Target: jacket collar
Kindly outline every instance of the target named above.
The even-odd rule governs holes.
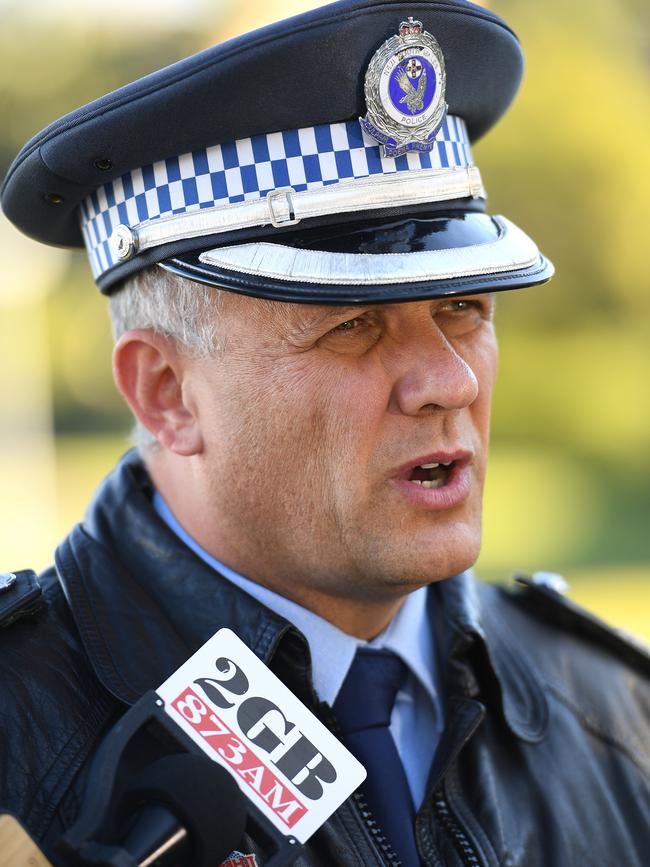
[[[146,470],[135,452],[129,452],[102,484],[81,522],[55,552],[57,570],[83,641],[99,680],[120,701],[132,704],[147,690],[156,688],[222,626],[229,626],[268,665],[284,635],[292,631],[298,668],[309,670],[309,656],[306,644],[292,627],[211,569],[176,537],[153,510],[151,503],[153,489]]]
[[[512,637],[509,621],[503,613],[505,602],[503,588],[476,581],[469,571],[433,587],[437,591],[447,627],[447,670],[450,681],[448,693],[479,699],[496,707],[505,723],[516,736],[529,743],[539,742],[545,735],[548,722],[548,706],[542,686],[536,674],[534,661],[527,653],[524,636]]]
[[[58,574],[84,644],[99,681],[119,700],[131,705],[145,692],[158,686],[222,626],[229,626],[302,700],[314,704],[309,651],[305,638],[291,625],[210,568],[169,529],[152,507],[153,487],[144,466],[135,452],[129,452],[101,485],[84,518],[55,552]],[[467,696],[496,702],[508,726],[523,740],[538,740],[544,733],[547,706],[532,670],[506,642],[502,624],[496,624],[492,609],[497,602],[493,589],[476,583],[468,572],[432,586],[432,609],[438,618],[439,635],[447,635],[446,645],[439,648],[451,678],[449,688]]]

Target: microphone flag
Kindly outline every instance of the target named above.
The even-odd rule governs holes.
[[[317,718],[230,629],[223,628],[213,636],[156,690],[167,714],[207,755],[230,772],[243,792],[276,828],[304,843],[367,777],[364,767]]]

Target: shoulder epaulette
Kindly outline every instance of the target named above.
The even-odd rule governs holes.
[[[532,577],[517,573],[513,577],[522,590],[513,594],[514,598],[534,603],[535,611],[572,632],[578,632],[607,647],[626,662],[650,675],[650,649],[634,636],[611,626],[566,596],[553,582],[536,580]]]
[[[36,573],[31,570],[23,570],[15,572],[0,572],[0,629],[5,628],[17,620],[34,614],[40,609],[42,602],[42,591]]]

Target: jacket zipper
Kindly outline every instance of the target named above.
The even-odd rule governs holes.
[[[388,867],[402,867],[402,863],[397,854],[383,833],[364,797],[358,788],[352,794],[352,798],[360,814],[364,824],[375,845],[381,854]],[[335,737],[339,737],[339,726],[328,705],[319,702],[319,711],[318,715],[323,723]]]
[[[433,793],[433,800],[434,810],[440,824],[452,839],[462,860],[464,867],[482,867],[482,863],[468,837],[452,813],[450,808],[445,799],[442,785]],[[374,843],[389,867],[403,867],[399,857],[383,833],[362,793],[357,789],[351,796],[361,816],[362,820]],[[316,702],[318,709],[318,716],[323,724],[337,737],[339,736],[339,724],[326,703]]]
[[[468,837],[452,813],[450,807],[444,797],[443,789],[439,788],[433,795],[435,812],[440,824],[452,839],[455,845],[463,863],[467,867],[480,867],[482,863]]]
[[[361,792],[357,789],[352,796],[355,803],[360,813],[365,825],[373,840],[389,867],[402,867],[402,862],[381,830]]]

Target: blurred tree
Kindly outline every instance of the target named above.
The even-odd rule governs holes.
[[[649,70],[640,24],[648,12],[641,4],[550,0],[543,4],[491,0],[490,7],[505,18],[522,39],[528,61],[521,94],[497,130],[474,148],[488,186],[491,211],[505,213],[528,230],[556,265],[557,275],[547,287],[500,297],[497,318],[503,361],[494,414],[495,459],[488,484],[488,530],[484,561],[489,569],[503,562],[504,543],[509,533],[518,537],[509,548],[529,551],[527,567],[568,568],[577,564],[649,562],[647,530],[650,513],[650,388],[650,297],[645,259],[647,242],[645,204],[650,194],[650,174],[645,156],[650,132],[648,105]],[[546,563],[535,553],[539,534],[549,536]]]

